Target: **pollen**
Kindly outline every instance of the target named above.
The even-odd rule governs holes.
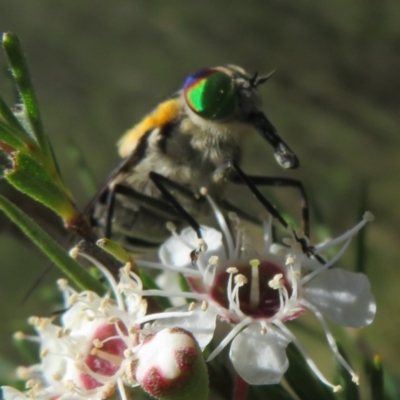
[[[229,274],[234,274],[238,273],[238,268],[234,267],[230,267],[225,271]]]
[[[235,284],[239,286],[240,287],[244,285],[248,282],[248,280],[243,274],[239,274],[235,276],[234,280]]]
[[[18,331],[14,333],[13,338],[16,340],[23,340],[25,338],[25,334],[21,331]]]
[[[169,221],[169,222],[166,223],[166,228],[171,232],[175,232],[177,229],[176,225],[173,223]]]
[[[77,258],[79,254],[79,250],[77,246],[76,246],[71,249],[70,248],[69,255],[70,257],[74,259],[76,259]]]
[[[123,351],[123,355],[126,359],[130,359],[128,358],[132,357],[133,353],[131,349],[128,348]]]
[[[287,257],[285,264],[287,265],[294,264],[295,262],[295,257],[291,255]]]
[[[78,300],[78,295],[75,293],[71,295],[68,299],[68,304],[72,305],[76,303]]]
[[[200,193],[203,197],[204,196],[208,195],[208,189],[205,187],[201,187],[200,189]]]
[[[214,266],[218,266],[219,262],[219,257],[214,255],[215,256],[211,256],[209,260],[209,264]]]
[[[269,286],[273,289],[279,289],[283,288],[282,277],[283,279],[283,274],[279,273],[281,274],[276,274],[273,279],[271,279],[268,283]]]
[[[34,379],[31,379],[27,381],[25,385],[25,386],[27,389],[34,388],[37,383]]]
[[[265,335],[267,333],[267,329],[266,326],[262,326],[261,331],[260,330],[261,335]]]
[[[110,324],[114,324],[119,322],[120,320],[117,316],[113,316],[109,318],[108,319],[108,323]]]
[[[352,377],[352,381],[357,385],[359,385],[359,376],[356,374],[355,373]]]
[[[200,238],[196,241],[198,242],[198,246],[202,252],[206,252],[207,250],[207,246],[204,240],[205,239]]]
[[[52,377],[55,381],[61,381],[62,377],[62,375],[58,372],[57,372],[53,374]]]
[[[49,354],[49,350],[48,348],[44,348],[41,352],[40,354],[40,358],[44,358],[45,357]]]
[[[364,213],[363,218],[364,219],[369,222],[372,222],[375,218],[373,214],[370,212],[368,211]]]
[[[98,348],[102,348],[103,346],[103,342],[97,338],[95,339],[94,339],[92,343],[94,347]]]
[[[68,285],[68,281],[69,280],[61,278],[63,279],[58,279],[56,283],[57,283],[59,289],[62,291],[66,289]]]
[[[17,368],[16,373],[17,377],[22,380],[26,380],[25,381],[29,379],[31,375],[29,369],[23,366],[21,366]]]

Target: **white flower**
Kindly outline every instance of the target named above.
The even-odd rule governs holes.
[[[184,271],[188,282],[199,300],[203,300],[202,310],[198,307],[182,318],[171,312],[171,318],[156,321],[159,326],[178,326],[193,332],[197,340],[205,346],[211,339],[211,333],[214,329],[216,317],[231,324],[232,329],[210,355],[209,360],[215,357],[230,342],[230,358],[236,370],[244,380],[253,385],[278,383],[289,366],[285,350],[289,342],[294,342],[305,357],[307,362],[321,380],[335,391],[341,389],[326,380],[297,339],[283,323],[299,317],[308,310],[312,311],[321,323],[330,346],[339,361],[357,382],[357,376],[339,353],[324,316],[338,324],[355,328],[364,327],[373,321],[376,309],[375,301],[370,291],[370,285],[365,275],[336,268],[329,269],[342,255],[347,248],[351,239],[373,216],[367,212],[364,219],[351,230],[329,242],[309,248],[306,238],[299,240],[292,232],[292,238],[285,240],[286,247],[272,243],[271,221],[265,225],[264,250],[260,253],[254,250],[236,218],[237,231],[236,238],[233,238],[224,218],[212,200],[208,198],[224,235],[212,228],[202,227],[201,231],[208,250],[199,254],[195,272],[189,254],[199,246],[197,236],[191,228],[184,229],[180,235],[175,233],[160,249],[160,258],[164,265],[173,266]],[[345,244],[329,262],[320,253],[340,243]]]
[[[40,346],[41,363],[27,368],[19,368],[19,377],[27,381],[28,392],[24,394],[10,388],[3,388],[5,400],[31,397],[42,399],[58,398],[63,399],[104,399],[114,393],[117,388],[124,397],[123,380],[135,385],[129,373],[129,368],[135,350],[139,345],[139,326],[135,321],[145,315],[147,303],[139,296],[132,292],[136,289],[142,290],[141,280],[129,270],[129,263],[121,272],[121,278],[118,286],[110,274],[103,270],[114,292],[115,300],[107,296],[101,297],[92,292],[86,291],[79,293],[70,287],[64,279],[57,282],[64,297],[64,306],[66,310],[61,317],[59,326],[53,323],[55,318],[29,318],[37,333],[38,337],[30,337],[19,334],[18,336],[38,342]]]

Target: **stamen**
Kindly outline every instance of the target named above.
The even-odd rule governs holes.
[[[340,385],[334,385],[327,380],[307,353],[305,349],[302,345],[297,339],[290,331],[280,320],[272,321],[276,326],[280,328],[283,333],[286,334],[287,338],[294,343],[315,375],[321,380],[321,382],[330,387],[335,392],[339,391],[341,387]]]
[[[201,309],[202,311],[206,311],[207,310],[209,305],[208,306],[208,302],[204,300],[203,302],[202,300]]]
[[[210,196],[207,195],[206,198],[210,205],[214,213],[216,219],[224,235],[227,245],[227,259],[233,259],[234,257],[235,251],[233,238],[231,234],[230,230],[227,224],[224,216],[218,208],[217,206]]]
[[[249,263],[251,267],[251,275],[250,296],[250,308],[254,309],[255,308],[259,305],[260,297],[259,273],[259,268],[260,262],[258,259],[254,259],[249,261]]]
[[[373,216],[371,212],[366,212],[363,217],[363,220],[361,221],[354,227],[335,239],[333,239],[326,243],[324,243],[320,245],[315,246],[315,254],[319,254],[327,249],[343,242],[349,239],[350,239],[369,222],[373,220]]]
[[[213,351],[207,359],[207,363],[208,362],[215,358],[225,347],[244,327],[248,325],[252,322],[252,318],[251,317],[247,317],[234,327],[230,332],[220,343]]]
[[[21,340],[25,339],[25,334],[21,331],[17,331],[19,332],[15,332],[13,336],[14,339],[17,340]]]
[[[178,267],[171,265],[164,264],[160,263],[145,261],[141,260],[137,260],[136,264],[141,268],[149,268],[163,270],[170,270],[172,271],[181,273],[185,275],[185,276],[202,277],[202,274],[198,270],[190,268]],[[184,244],[189,247],[194,249],[194,247],[189,244]]]
[[[93,348],[90,352],[91,355],[98,357],[101,359],[111,363],[118,366],[121,365],[123,358],[119,356],[100,350],[96,348]]]
[[[327,324],[325,319],[320,311],[312,304],[306,300],[302,299],[300,302],[306,307],[310,309],[315,315],[321,324],[328,342],[332,351],[340,363],[349,373],[352,377],[353,382],[358,382],[358,376],[340,353],[335,340]]]
[[[340,251],[330,260],[326,263],[322,265],[317,269],[308,274],[302,278],[300,282],[300,286],[304,286],[306,284],[311,280],[317,275],[331,267],[337,260],[339,260],[344,253],[347,249],[350,244],[351,240],[351,236],[345,243]]]

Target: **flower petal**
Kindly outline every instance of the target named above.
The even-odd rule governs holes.
[[[283,375],[286,371],[289,365],[285,350],[290,341],[277,330],[270,327],[265,335],[261,335],[261,327],[257,322],[249,326],[236,336],[231,345],[230,352],[230,357],[235,368],[239,375],[249,384],[256,385],[274,384],[279,383]]]
[[[304,298],[310,302],[322,312],[327,317],[335,323],[349,327],[357,328],[369,325],[373,321],[376,310],[376,305],[375,300],[370,290],[370,284],[367,277],[364,274],[351,272],[335,268],[323,272],[318,275],[307,284],[304,289]]]
[[[194,230],[190,227],[184,229],[179,236],[179,238],[175,236],[170,237],[160,248],[159,253],[159,257],[162,263],[179,267],[191,267],[190,252],[198,247],[198,239]],[[201,230],[203,238],[207,246],[207,250],[204,254],[205,258],[215,255],[225,258],[225,255],[221,232],[209,227],[201,226]]]

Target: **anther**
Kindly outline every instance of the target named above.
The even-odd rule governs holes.
[[[197,239],[198,245],[198,249],[199,247],[200,251],[205,252],[207,251],[207,246],[204,240],[205,239],[199,238]]]
[[[215,266],[217,266],[219,263],[219,257],[214,255],[215,256],[211,256],[209,260],[209,264]]]
[[[127,359],[129,359],[132,355],[133,354],[131,350],[128,348],[124,350],[123,353],[124,357]]]
[[[167,222],[166,224],[166,228],[171,232],[175,232],[177,229],[177,228],[175,224],[171,222]]]
[[[238,217],[237,218],[237,213],[230,211],[232,212],[228,212],[228,216],[229,220],[233,221],[237,221]]]
[[[132,266],[131,262],[128,262],[128,264],[127,262],[123,268],[123,270],[128,276],[131,271],[132,267]]]
[[[283,286],[282,282],[283,274],[279,273],[281,274],[276,274],[268,283],[269,286],[273,289],[281,289]]]
[[[359,376],[356,374],[355,373],[352,377],[352,381],[357,385],[359,385]]]
[[[247,283],[248,281],[246,277],[243,274],[239,274],[235,276],[234,280],[235,284],[236,284],[240,287]]]
[[[94,347],[98,348],[102,348],[103,346],[103,342],[97,338],[95,339],[94,339],[92,343]]]
[[[375,218],[375,216],[370,212],[368,211],[364,213],[363,218],[364,219],[369,222],[372,222]]]
[[[196,303],[195,302],[191,302],[189,305],[189,306],[188,310],[190,311],[194,311],[196,307]]]
[[[78,294],[75,293],[73,294],[68,298],[67,302],[71,305],[75,304],[78,300]]]
[[[34,379],[30,379],[26,382],[25,387],[28,389],[33,388],[37,383]]]
[[[208,195],[208,189],[205,187],[201,187],[200,189],[200,193],[203,197],[204,196]]]
[[[226,272],[230,274],[234,274],[238,273],[238,268],[234,267],[231,267],[227,268]]]
[[[29,369],[27,367],[21,366],[17,368],[16,373],[17,377],[22,380],[26,381],[30,378],[31,374]]]
[[[13,338],[16,340],[23,340],[25,338],[25,334],[21,331],[18,331],[14,333]]]
[[[61,291],[66,289],[68,286],[68,280],[63,278],[59,279],[58,278],[57,283],[56,281],[58,287]]]
[[[44,348],[40,353],[40,358],[44,358],[45,357],[49,354],[49,350],[48,348]]]
[[[110,324],[114,324],[120,321],[120,319],[116,316],[110,316],[112,317],[108,318],[108,323]]]
[[[77,258],[79,254],[79,250],[78,246],[76,246],[71,249],[70,248],[69,255],[70,257],[74,259],[76,259]]]
[[[344,389],[343,388],[341,385],[337,385],[333,387],[333,392],[336,393],[340,392]]]
[[[208,302],[204,300],[202,302],[201,309],[202,311],[206,311],[208,308]]]
[[[260,330],[261,335],[265,335],[267,332],[267,328],[264,326],[262,326],[261,331]]]
[[[285,265],[287,265],[294,264],[295,262],[295,257],[293,255],[289,255],[286,259]]]
[[[55,381],[61,381],[62,377],[62,375],[58,372],[57,372],[53,374],[52,377]]]

